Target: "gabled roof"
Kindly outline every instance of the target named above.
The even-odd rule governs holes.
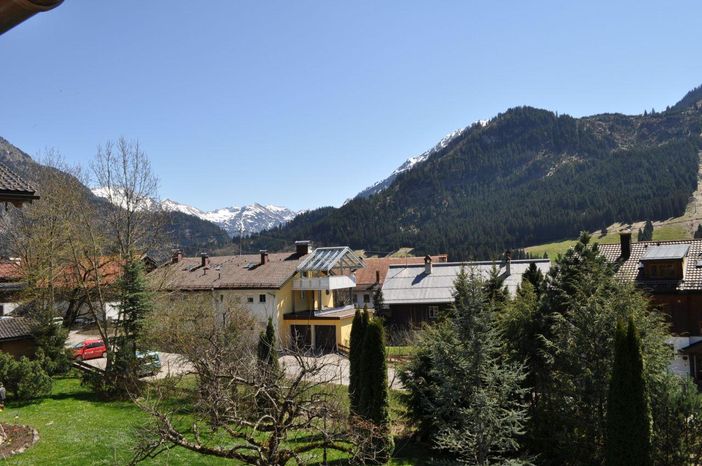
[[[184,257],[177,262],[164,265],[148,274],[152,286],[158,289],[171,291],[180,290],[231,289],[277,289],[283,286],[295,273],[296,269],[302,258],[294,253],[270,253],[266,263],[261,265],[261,255],[253,254],[237,256],[217,256],[209,257],[208,266],[202,267],[202,257]]]
[[[351,269],[359,269],[365,266],[364,261],[354,252],[348,247],[325,247],[316,249],[297,266],[297,271],[306,272],[314,271],[319,272],[328,272],[334,269],[342,268]]]
[[[2,317],[0,320],[0,341],[6,341],[27,338],[32,336],[32,328],[33,324],[31,320],[23,317]]]
[[[483,278],[487,278],[494,267],[498,269],[498,273],[504,277],[503,284],[513,296],[516,292],[517,288],[521,285],[522,277],[532,262],[545,274],[550,270],[550,262],[547,258],[537,260],[512,260],[510,266],[510,274],[506,275],[506,263],[489,261],[473,262],[433,263],[431,273],[426,275],[424,265],[391,265],[382,288],[383,296],[385,304],[436,304],[453,302],[454,282],[462,267],[468,272],[473,271]]]
[[[28,183],[2,163],[0,163],[0,202],[11,202],[19,207],[24,202],[30,202],[40,197],[36,195],[36,190]]]
[[[384,282],[388,272],[388,268],[392,265],[415,265],[424,264],[424,257],[397,257],[367,258],[363,259],[366,266],[356,272],[356,277],[357,289],[367,289],[371,286],[376,284],[376,272],[378,273],[380,285]],[[447,255],[431,256],[433,264],[447,262]]]
[[[667,290],[672,289],[676,291],[702,291],[702,239],[693,239],[689,240],[663,241],[646,241],[631,243],[631,249],[629,258],[625,260],[621,257],[621,244],[599,244],[598,248],[608,261],[614,263],[617,268],[617,277],[625,281],[636,282],[654,288],[659,284]],[[645,280],[639,265],[649,249],[662,247],[665,246],[687,247],[686,262],[683,280]],[[654,256],[659,255],[655,252]]]

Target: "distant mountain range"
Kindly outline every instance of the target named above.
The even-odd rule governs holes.
[[[413,246],[417,254],[448,253],[452,260],[493,258],[510,249],[576,237],[580,231],[599,230],[613,223],[664,219],[681,215],[698,184],[698,172],[702,150],[702,86],[690,91],[675,105],[659,112],[652,111],[637,115],[602,114],[578,118],[532,107],[517,107],[509,109],[486,122],[478,122],[448,135],[431,150],[410,159],[388,177],[365,190],[339,208],[326,207],[302,213],[285,225],[251,238],[245,247],[249,249],[284,249],[297,239],[309,239],[320,245],[348,245],[356,250],[391,251],[403,246]]]
[[[161,209],[167,212],[177,212],[195,217],[213,223],[227,232],[230,237],[246,236],[255,233],[283,225],[294,218],[298,214],[288,208],[272,205],[263,205],[256,203],[240,207],[227,207],[209,211],[204,211],[192,206],[168,199],[158,202],[150,199],[145,201],[144,208],[151,210]],[[108,199],[108,190],[103,187],[92,188],[93,195]],[[113,204],[120,205],[121,200],[119,196],[111,196]]]
[[[287,208],[274,205],[263,205],[256,203],[239,207],[226,207],[209,211],[203,211],[197,208],[168,199],[161,201],[161,207],[167,211],[179,211],[211,222],[221,227],[232,237],[239,237],[243,230],[244,236],[283,225],[293,219],[298,213]]]

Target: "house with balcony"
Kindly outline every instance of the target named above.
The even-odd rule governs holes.
[[[600,251],[615,268],[617,278],[632,283],[650,296],[653,303],[664,315],[669,325],[671,335],[668,341],[674,351],[671,369],[680,375],[689,374],[698,384],[702,384],[702,239],[666,241],[651,241],[631,242],[631,232],[621,232],[619,244],[602,244],[598,246]]]
[[[348,247],[326,247],[316,249],[298,265],[292,287],[294,295],[293,302],[293,311],[283,315],[282,335],[287,344],[305,348],[314,348],[321,351],[334,351],[340,346],[348,347],[350,343],[350,335],[352,322],[355,312],[353,301],[353,290],[356,285],[355,272],[365,267],[364,261]]]
[[[348,346],[352,319],[355,311],[352,302],[352,291],[355,286],[354,272],[364,266],[363,260],[347,247],[328,247],[311,250],[309,241],[297,241],[295,252],[273,253],[262,251],[257,255],[217,256],[184,257],[177,251],[170,262],[156,269],[148,275],[152,288],[160,292],[208,293],[212,295],[215,302],[237,301],[264,325],[271,317],[282,344],[288,347],[296,346],[319,351],[335,351],[339,345]]]

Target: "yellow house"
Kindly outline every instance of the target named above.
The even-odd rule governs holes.
[[[160,291],[171,291],[211,293],[215,302],[236,299],[264,325],[271,317],[281,341],[285,347],[295,346],[323,351],[334,351],[349,345],[351,324],[355,311],[352,302],[352,291],[355,286],[355,270],[364,267],[363,260],[347,247],[319,248],[311,252],[309,241],[297,241],[295,252],[269,254],[266,250],[257,255],[183,257],[178,251],[169,263],[158,268],[149,274],[152,285]]]

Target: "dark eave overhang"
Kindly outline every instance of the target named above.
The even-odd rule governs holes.
[[[0,35],[6,32],[26,20],[38,13],[50,10],[60,5],[64,0],[0,0]]]

